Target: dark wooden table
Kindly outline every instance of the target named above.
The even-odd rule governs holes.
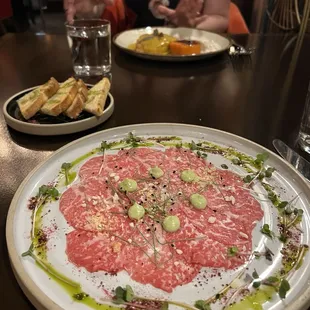
[[[242,58],[232,61],[225,55],[209,60],[192,63],[173,64],[152,62],[140,60],[113,49],[112,90],[115,100],[115,112],[107,122],[96,128],[82,133],[58,137],[40,137],[23,134],[8,128],[0,112],[0,222],[1,230],[0,234],[1,254],[0,264],[1,304],[4,309],[34,309],[20,290],[9,265],[5,239],[5,221],[10,202],[19,185],[29,172],[52,152],[67,143],[80,137],[99,130],[127,124],[154,122],[172,122],[194,124],[217,128],[243,136],[272,149],[272,140],[279,137],[294,147],[295,146],[310,76],[310,63],[309,59],[310,37],[306,37],[296,62],[292,59],[295,43],[288,44],[292,36],[276,35],[265,36],[251,35],[235,37],[240,43],[257,46],[256,53],[249,59]],[[37,36],[30,34],[7,35],[0,39],[0,99],[1,107],[7,98],[23,89],[43,83],[53,76],[60,81],[67,79],[72,73],[69,48],[65,36]]]

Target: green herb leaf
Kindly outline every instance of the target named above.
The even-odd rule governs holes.
[[[290,290],[290,286],[289,282],[285,279],[282,279],[279,289],[279,295],[281,299],[287,298],[286,297],[286,295],[289,290]]]
[[[278,196],[273,192],[269,191],[268,194],[268,198],[274,205],[278,200]]]
[[[265,234],[267,236],[272,239],[274,236],[274,234],[270,229],[268,224],[264,224],[261,229],[261,233]]]
[[[118,299],[123,299],[121,300],[125,301],[125,296],[126,292],[123,288],[119,286],[119,287],[116,288],[115,293],[115,297]]]
[[[264,179],[266,175],[264,171],[263,171],[259,173],[258,178],[259,180],[263,180]]]
[[[269,276],[271,277],[268,277],[266,281],[268,282],[266,283],[273,284],[280,282],[279,281],[279,279],[278,278],[274,276]]]
[[[69,177],[69,172],[72,167],[72,164],[70,163],[63,163],[61,167],[62,170],[65,175],[65,179],[66,179],[65,185],[69,185],[70,182]]]
[[[49,191],[49,187],[46,185],[42,185],[39,189],[39,196],[43,196],[47,195],[48,191]]]
[[[126,140],[126,143],[131,144],[132,147],[137,147],[140,145],[137,143],[141,141],[141,139],[137,137],[131,132],[129,132],[128,137]]]
[[[256,282],[252,282],[254,283],[252,284],[254,288],[259,288],[261,284],[261,281],[254,281]]]
[[[285,208],[285,212],[287,215],[291,215],[294,211],[293,208],[289,205]]]
[[[54,198],[52,199],[58,198],[60,194],[59,194],[58,190],[54,187],[45,185],[42,185],[39,189],[39,196],[45,196],[47,198]]]
[[[271,167],[270,167],[266,170],[265,174],[267,178],[270,178],[275,170],[275,168]]]
[[[256,157],[257,160],[263,163],[268,160],[269,156],[268,153],[260,153],[262,154],[257,154]]]
[[[281,209],[285,208],[288,204],[288,202],[286,201],[282,201],[278,206],[278,208],[282,208]]]
[[[126,285],[125,289],[119,286],[115,289],[115,295],[113,299],[113,303],[118,304],[123,304],[123,303],[132,301],[135,297],[133,290],[130,285]]]
[[[302,209],[299,209],[295,208],[294,210],[294,214],[300,216],[302,216],[304,212]]]
[[[199,149],[198,148],[195,142],[193,141],[191,141],[190,146],[189,146],[192,151]]]
[[[61,169],[66,170],[70,170],[72,168],[72,164],[70,163],[63,163],[61,167]]]
[[[278,238],[281,242],[286,243],[288,239],[288,238],[287,234],[283,233],[281,234],[280,234],[279,238]]]
[[[241,163],[240,159],[236,158],[233,158],[232,161],[232,163],[236,165],[240,165]]]
[[[61,195],[60,194],[56,188],[54,187],[50,188],[50,189],[48,193],[51,198],[57,198]]]
[[[239,252],[238,247],[234,246],[233,247],[229,247],[228,250],[228,256],[232,257],[234,256]]]
[[[182,143],[178,143],[177,145],[176,143],[176,148],[178,149],[182,148]]]
[[[247,175],[247,176],[243,178],[243,180],[245,183],[249,183],[253,181],[252,180],[255,178],[251,175]]]
[[[126,288],[125,299],[128,303],[129,302],[133,300],[135,296],[132,288],[130,287],[132,286],[126,285]]]
[[[228,166],[226,164],[222,164],[221,167],[221,168],[226,169],[228,169]]]
[[[258,279],[259,277],[258,273],[257,272],[255,268],[253,274],[252,272],[252,276],[254,279]]]
[[[106,141],[102,141],[100,147],[101,151],[104,153],[106,149],[110,148],[109,147]]]
[[[197,300],[195,303],[195,307],[199,309],[200,310],[211,310],[211,308],[210,304],[203,300]]]
[[[200,158],[207,158],[208,154],[200,152],[201,151],[197,151],[197,156]]]

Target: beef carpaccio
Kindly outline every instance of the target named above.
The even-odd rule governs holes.
[[[150,285],[171,293],[177,286],[192,282],[202,267],[232,269],[242,265],[248,260],[252,250],[252,232],[257,222],[263,218],[263,212],[258,201],[254,199],[239,176],[227,170],[218,169],[189,149],[173,147],[162,149],[143,147],[130,149],[120,150],[117,154],[107,153],[88,160],[79,171],[80,180],[65,191],[60,199],[60,209],[66,220],[74,229],[67,237],[67,247],[66,252],[70,261],[77,266],[86,268],[89,272],[102,271],[114,274],[124,270],[137,282]],[[144,212],[136,218],[129,216],[131,207],[138,205],[139,210]],[[168,217],[178,220],[178,226],[167,227],[163,224]],[[134,186],[128,189],[121,184],[131,181]],[[201,200],[193,201],[193,193]]]

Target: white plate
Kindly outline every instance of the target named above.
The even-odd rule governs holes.
[[[123,32],[119,34],[114,37],[113,41],[119,48],[128,53],[138,57],[147,59],[165,61],[192,61],[201,59],[206,58],[217,55],[229,49],[231,43],[229,39],[225,37],[215,33],[200,30],[189,28],[184,28],[152,27],[148,27],[143,29],[138,29],[128,30]],[[209,48],[196,55],[187,55],[181,56],[165,55],[147,54],[134,51],[128,48],[129,45],[135,43],[140,36],[144,34],[152,34],[155,29],[165,34],[171,35],[183,40],[197,40],[201,42]]]
[[[38,87],[39,86],[35,86],[22,91],[14,95],[7,100],[4,104],[3,108],[3,112],[5,120],[10,127],[18,131],[29,134],[43,136],[62,135],[74,133],[86,130],[95,127],[104,122],[113,114],[114,108],[114,99],[110,92],[108,95],[108,99],[109,103],[107,104],[103,114],[99,117],[90,115],[79,120],[73,120],[69,122],[64,123],[50,124],[40,124],[27,122],[16,117],[18,106],[16,100],[21,97],[25,94],[29,92]],[[91,84],[86,86],[91,87]]]
[[[129,132],[133,132],[138,136],[181,136],[185,141],[200,140],[210,141],[222,146],[233,147],[239,151],[254,157],[258,153],[269,152],[268,164],[276,169],[270,182],[285,201],[299,194],[299,198],[295,206],[303,209],[304,213],[301,225],[302,230],[301,243],[309,245],[310,240],[310,189],[304,178],[280,157],[261,146],[238,136],[217,130],[203,127],[179,124],[142,124],[115,128],[96,133],[82,138],[61,148],[31,172],[18,189],[12,201],[7,218],[6,235],[9,254],[14,272],[23,290],[36,307],[44,309],[89,309],[86,305],[73,302],[69,295],[28,257],[23,259],[20,254],[27,250],[30,244],[31,213],[26,206],[28,199],[36,194],[40,186],[55,179],[63,162],[70,162],[94,148],[98,147],[103,140],[111,141],[125,138]],[[240,269],[222,273],[221,280],[217,277],[209,279],[208,285],[204,285],[204,289],[198,292],[192,283],[179,287],[170,295],[149,285],[144,286],[131,280],[126,273],[120,273],[116,276],[110,277],[101,272],[91,274],[81,269],[77,273],[77,268],[68,262],[64,251],[66,224],[55,202],[52,206],[52,212],[48,213],[49,220],[55,219],[59,228],[52,241],[57,245],[52,251],[48,251],[49,258],[57,270],[80,283],[85,291],[94,297],[100,297],[103,293],[98,288],[98,282],[103,281],[107,289],[121,285],[129,284],[146,295],[159,298],[166,298],[191,303],[198,299],[206,299],[221,289],[223,284],[227,283],[237,275]],[[294,273],[290,279],[291,288],[285,300],[281,301],[277,295],[264,305],[264,309],[290,309],[294,310],[306,309],[310,300],[309,275],[310,262],[308,253],[301,267]],[[257,250],[262,250],[265,244],[274,252],[274,259],[272,265],[266,263],[265,259],[255,260],[248,265],[250,275],[255,268],[264,279],[278,271],[281,261],[281,243],[277,240],[270,240],[260,233],[261,222],[253,231],[253,246]],[[274,208],[270,207],[270,202],[261,201],[261,205],[264,211],[264,223],[268,223],[275,229],[277,222],[277,213]],[[241,173],[240,167],[233,165],[221,156],[209,154],[207,159],[217,166],[221,165],[226,160],[231,170]],[[168,309],[177,309],[172,306]]]

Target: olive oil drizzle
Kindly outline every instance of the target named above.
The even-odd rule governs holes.
[[[67,172],[86,160],[93,156],[108,150],[114,151],[126,148],[147,147],[151,147],[160,145],[164,147],[181,147],[190,149],[196,153],[198,157],[206,158],[208,154],[218,154],[230,160],[233,164],[237,164],[241,167],[248,173],[258,175],[257,171],[261,171],[262,165],[257,160],[230,147],[223,147],[210,142],[203,141],[198,143],[184,141],[180,138],[175,136],[154,137],[145,139],[137,137],[130,132],[128,137],[119,141],[108,143],[104,141],[101,146],[79,157],[70,163],[70,167]],[[41,268],[70,294],[75,301],[84,303],[94,309],[119,309],[121,308],[98,303],[93,299],[81,290],[81,285],[75,282],[58,272],[48,261],[46,251],[46,244],[40,244],[39,239],[42,228],[41,214],[44,207],[50,200],[46,198],[33,213],[33,229],[32,242],[29,250],[22,254],[23,257],[28,256],[32,257]],[[283,267],[276,276],[284,279],[291,275],[293,271],[299,269],[308,250],[308,245],[301,245],[295,249],[289,248],[284,244],[283,249],[288,251],[290,260],[282,258]],[[262,304],[271,298],[277,290],[263,287],[251,293],[240,302],[229,306],[229,308],[236,310],[241,309],[243,304],[253,303],[253,310],[262,309]],[[278,210],[280,221],[284,219],[280,206],[284,203],[269,184],[257,178],[265,190],[268,198]],[[219,293],[209,298],[206,302],[210,303],[217,302],[218,296],[223,297],[229,290],[232,284],[229,284]],[[78,174],[74,171],[66,174],[66,185],[71,184]],[[302,213],[289,225],[288,229],[294,228],[301,220]],[[184,305],[184,309],[192,309],[192,307]],[[172,301],[167,303],[175,304],[179,304]],[[60,175],[65,172],[62,168]],[[240,278],[243,273],[236,278]],[[256,298],[260,302],[255,302]]]

